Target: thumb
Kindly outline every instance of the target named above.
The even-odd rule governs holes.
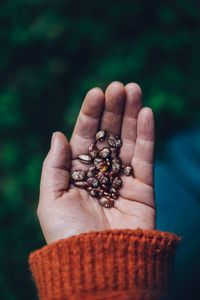
[[[61,196],[68,188],[69,182],[69,174],[71,159],[71,152],[69,143],[67,139],[63,133],[59,132],[55,132],[52,136],[51,145],[49,152],[44,161],[43,164],[41,180],[40,189],[40,200],[43,201],[43,199],[54,200]]]

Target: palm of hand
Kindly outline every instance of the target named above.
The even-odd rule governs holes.
[[[104,96],[103,92],[99,89],[93,89],[87,95],[78,118],[71,140],[69,145],[63,133],[56,133],[53,138],[51,148],[47,157],[45,160],[42,174],[40,198],[38,209],[38,215],[45,239],[49,243],[66,237],[84,232],[95,231],[100,231],[108,229],[138,228],[155,229],[155,215],[153,181],[153,163],[154,129],[153,115],[151,110],[147,108],[141,110],[141,92],[139,87],[135,84],[128,84],[125,88],[120,82],[114,82],[107,89]],[[115,201],[115,205],[110,209],[101,206],[96,198],[91,197],[86,191],[75,187],[69,183],[69,173],[71,170],[87,168],[77,160],[78,154],[87,153],[88,145],[94,141],[95,132],[100,128],[121,135],[123,143],[120,154],[123,162],[132,165],[134,169],[134,176],[127,177],[122,175],[123,185],[119,191],[120,197]]]

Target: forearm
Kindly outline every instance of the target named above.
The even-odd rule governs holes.
[[[154,299],[159,299],[167,293],[171,271],[173,266],[175,251],[179,238],[175,235],[156,231],[144,230],[110,230],[102,232],[92,232],[71,237],[51,244],[31,253],[29,260],[31,270],[37,286],[40,299],[50,300],[77,299]]]

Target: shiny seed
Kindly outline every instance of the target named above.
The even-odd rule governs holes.
[[[93,159],[97,157],[98,153],[98,149],[95,144],[91,144],[88,149],[89,156]]]
[[[122,185],[122,181],[120,177],[119,176],[115,177],[115,178],[112,183],[112,187],[116,188],[114,189],[119,189]]]
[[[118,156],[119,152],[119,148],[110,147],[110,152],[111,152],[110,156],[113,158],[116,158],[114,157]]]
[[[92,177],[88,178],[86,182],[87,182],[88,186],[90,186],[94,188],[97,188],[99,186],[99,182],[96,178]]]
[[[103,173],[101,172],[98,173],[102,174],[98,176],[100,184],[103,185],[101,184],[108,185],[110,183],[109,179],[110,178]]]
[[[99,156],[103,158],[104,158],[104,159],[109,157],[111,152],[110,153],[110,149],[105,147],[106,148],[101,149],[99,152]]]
[[[99,198],[103,196],[104,190],[102,188],[98,187],[97,189],[96,187],[97,197],[99,197]]]
[[[95,157],[94,162],[95,167],[96,167],[102,162],[104,161],[100,158],[96,158]]]
[[[88,169],[86,174],[88,178],[93,177],[94,177],[97,172],[96,168],[97,167],[93,166]]]
[[[112,164],[110,159],[108,158],[106,158],[105,161],[107,166],[110,167],[111,165]]]
[[[126,176],[130,176],[133,170],[132,166],[128,165],[126,165],[123,170],[123,172]]]
[[[86,174],[85,171],[79,170],[75,170],[77,171],[74,171],[71,175],[72,180],[75,181],[82,181],[86,178]]]
[[[110,193],[109,192],[104,190],[103,196],[104,195],[106,197],[110,195]]]
[[[107,141],[108,141],[108,144],[112,147],[118,148],[121,147],[122,143],[120,138],[116,135],[110,134]]]
[[[97,142],[101,142],[105,139],[106,135],[106,132],[103,130],[101,130],[97,132],[95,138]]]
[[[93,188],[92,187],[88,187],[87,190],[89,194],[93,197],[96,197],[98,195],[97,191]]]
[[[112,171],[116,173],[117,174],[120,172],[122,164],[121,165],[121,160],[118,158],[116,158],[112,160]]]
[[[85,164],[90,164],[92,161],[91,157],[88,155],[82,154],[84,155],[79,155],[78,157],[81,162]]]
[[[84,188],[84,189],[88,187],[87,183],[84,181],[75,181],[74,184],[75,186],[80,188]]]
[[[109,208],[113,207],[114,204],[114,200],[109,197],[105,198],[104,197],[100,199],[99,198],[99,203],[104,207]]]
[[[114,193],[117,194],[118,193],[116,189],[113,187],[110,188],[110,193]]]

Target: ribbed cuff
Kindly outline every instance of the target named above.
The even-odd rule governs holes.
[[[173,265],[175,250],[180,238],[173,234],[154,230],[143,230],[139,229],[133,230],[126,229],[122,230],[109,230],[101,232],[95,232],[85,233],[52,243],[30,254],[29,259],[30,268],[38,290],[40,300],[91,299],[143,299],[159,299],[166,294]]]

